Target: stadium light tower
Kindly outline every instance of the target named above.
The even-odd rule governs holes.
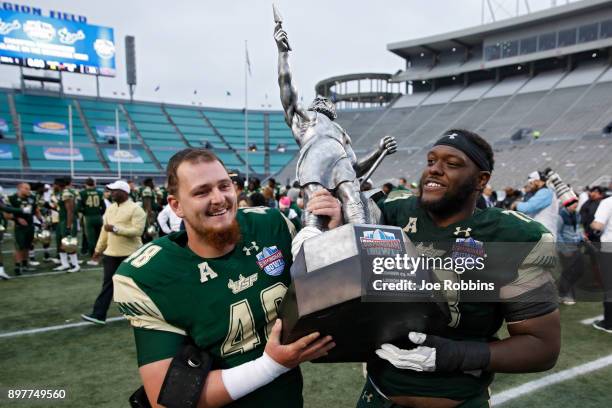
[[[127,83],[129,88],[130,102],[132,102],[133,98],[134,88],[136,84],[136,71],[135,48],[135,40],[134,36],[126,36],[125,39],[126,63],[126,73]]]

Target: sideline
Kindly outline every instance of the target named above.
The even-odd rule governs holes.
[[[549,375],[536,380],[531,381],[516,387],[503,391],[492,396],[491,401],[491,406],[496,406],[531,393],[542,388],[581,376],[590,372],[612,365],[612,354],[605,357]]]
[[[71,328],[89,326],[104,327],[85,321],[81,322],[59,325],[31,329],[21,330],[12,332],[0,333],[0,338],[16,337],[22,335],[35,334],[66,329]],[[118,316],[116,317],[108,318],[106,321],[107,324],[119,321],[126,320],[123,316]]]

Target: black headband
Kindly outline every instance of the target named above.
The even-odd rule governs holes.
[[[471,140],[459,133],[453,133],[455,132],[446,134],[435,143],[433,147],[440,145],[444,145],[456,148],[466,154],[476,165],[481,170],[490,172],[493,170],[491,162],[487,159],[485,151]]]

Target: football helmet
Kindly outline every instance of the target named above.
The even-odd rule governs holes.
[[[69,236],[65,236],[61,241],[61,247],[65,252],[69,254],[76,253],[78,248],[78,239],[75,237]]]
[[[49,244],[51,241],[51,233],[50,231],[46,229],[42,229],[42,230],[37,231],[35,235],[35,239],[42,244],[45,245]]]
[[[158,234],[157,226],[154,224],[150,225],[149,225],[146,230],[146,234],[153,238]]]

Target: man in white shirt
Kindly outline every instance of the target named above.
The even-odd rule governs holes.
[[[160,228],[166,235],[180,230],[182,219],[180,218],[174,213],[169,205],[166,205],[159,213],[157,217],[157,221]]]
[[[612,334],[612,196],[601,201],[595,213],[594,221],[590,224],[593,231],[600,234],[601,249],[599,253],[599,263],[604,289],[604,319],[593,323],[595,328]]]

